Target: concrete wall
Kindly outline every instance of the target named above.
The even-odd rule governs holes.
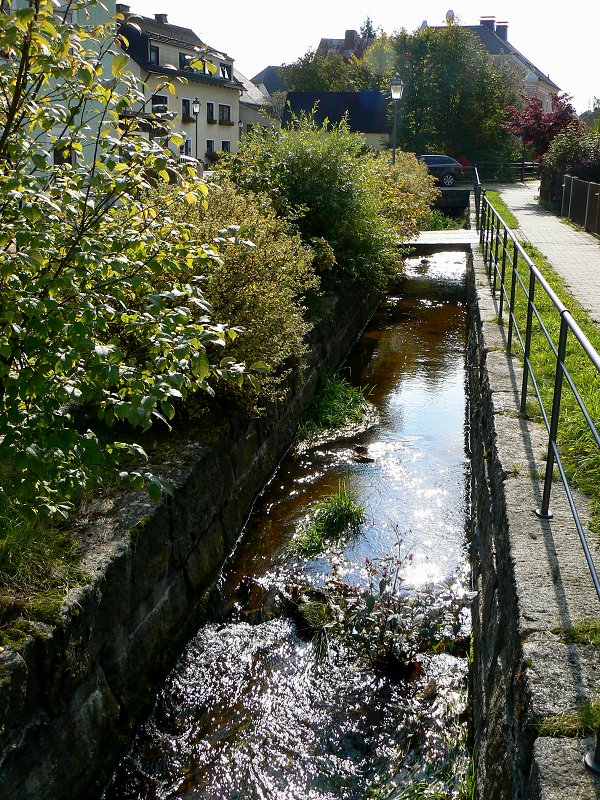
[[[551,501],[552,521],[541,521],[534,512],[540,505],[547,446],[546,428],[517,415],[522,370],[519,362],[505,353],[505,336],[498,325],[499,303],[492,297],[482,258],[476,254],[470,300],[469,371],[471,403],[469,425],[472,456],[472,521],[471,540],[474,586],[479,590],[474,609],[473,715],[479,800],[589,800],[600,797],[600,783],[583,769],[583,756],[593,745],[593,739],[568,738],[558,729],[556,736],[538,735],[540,722],[576,711],[581,703],[597,695],[600,688],[600,660],[597,647],[568,644],[562,632],[579,620],[599,618],[599,605],[561,484],[555,481]],[[588,507],[584,499],[575,497],[585,519]],[[590,538],[591,550],[598,556],[597,537]]]
[[[84,562],[90,576],[88,584],[70,593],[58,627],[37,624],[37,635],[28,637],[18,652],[6,647],[0,654],[0,796],[4,800],[89,800],[98,795],[128,740],[129,734],[189,636],[194,633],[202,619],[206,593],[236,541],[256,497],[270,477],[289,444],[314,391],[320,369],[338,367],[373,312],[379,299],[374,296],[330,301],[329,312],[313,331],[308,365],[303,376],[296,375],[288,403],[275,407],[267,417],[244,423],[233,422],[213,447],[189,440],[168,441],[163,473],[175,488],[175,496],[157,507],[140,492],[105,504],[102,514],[83,531],[83,543],[90,542]]]

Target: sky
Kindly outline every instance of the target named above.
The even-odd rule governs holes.
[[[387,33],[403,28],[413,32],[425,20],[431,25],[443,25],[448,10],[452,9],[462,24],[478,24],[480,15],[495,16],[498,21],[508,21],[508,40],[544,73],[573,97],[573,103],[579,113],[589,109],[595,97],[600,97],[600,76],[597,71],[600,31],[600,0],[571,0],[567,3],[554,0],[462,0],[454,5],[436,0],[404,3],[387,0],[305,0],[290,2],[283,0],[234,0],[206,3],[199,0],[127,0],[133,13],[149,16],[166,12],[169,22],[191,28],[203,41],[234,58],[236,68],[250,79],[267,66],[293,62],[311,48],[315,50],[321,38],[342,38],[346,29],[359,29],[367,17]]]

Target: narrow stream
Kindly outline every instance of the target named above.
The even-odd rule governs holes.
[[[213,621],[200,629],[160,691],[150,719],[137,731],[131,750],[118,767],[104,796],[105,800],[197,799],[224,800],[326,800],[407,797],[406,787],[438,786],[455,796],[455,779],[467,765],[466,726],[466,659],[446,651],[422,655],[418,674],[401,678],[375,672],[366,661],[332,637],[324,657],[309,637],[300,635],[283,599],[290,583],[321,587],[332,579],[366,587],[373,562],[394,555],[402,562],[405,591],[414,592],[429,584],[466,587],[468,569],[465,536],[468,464],[465,454],[465,360],[466,310],[460,300],[389,297],[382,305],[348,358],[346,373],[354,384],[366,388],[378,419],[366,429],[287,456],[259,501],[236,551],[220,579],[221,606]],[[308,559],[292,554],[289,544],[313,503],[336,488],[341,480],[357,491],[367,514],[358,534],[345,537],[321,556]],[[443,253],[409,262],[408,273],[455,285],[464,280],[465,254]]]

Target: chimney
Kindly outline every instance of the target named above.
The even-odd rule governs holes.
[[[344,51],[353,51],[357,48],[359,40],[358,32],[355,30],[345,30]]]
[[[507,40],[508,22],[505,21],[496,23],[495,32],[498,37],[502,40],[506,42]]]
[[[492,32],[495,32],[496,23],[495,20],[495,16],[484,16],[480,18],[480,26],[484,27]]]
[[[167,14],[160,13],[154,15],[155,17],[156,22],[163,24],[167,24]]]
[[[116,3],[116,12],[119,13],[123,14],[124,17],[128,17],[130,14],[130,6],[125,4],[120,3]]]

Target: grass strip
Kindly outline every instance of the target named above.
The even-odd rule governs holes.
[[[565,380],[563,384],[558,439],[561,458],[568,480],[592,500],[593,529],[600,532],[600,452],[573,393]],[[570,334],[567,339],[565,366],[585,405],[596,427],[600,427],[600,376],[574,336]],[[565,282],[539,250],[530,244],[523,241],[522,247],[570,312],[594,348],[600,352],[600,330],[587,313],[566,288]],[[556,367],[556,357],[538,319],[533,315],[530,361],[547,415],[551,413]],[[557,350],[561,320],[560,315],[551,300],[537,284],[534,301],[542,323]],[[514,316],[523,341],[525,337],[527,311],[527,297],[520,283],[516,281]],[[527,409],[533,419],[542,420],[538,404],[529,380]],[[527,290],[529,283],[529,267],[523,259],[518,258],[517,271]],[[512,272],[507,259],[506,292],[510,298],[512,282]],[[515,336],[512,350],[522,362],[523,353]],[[496,211],[504,215],[499,203]]]

